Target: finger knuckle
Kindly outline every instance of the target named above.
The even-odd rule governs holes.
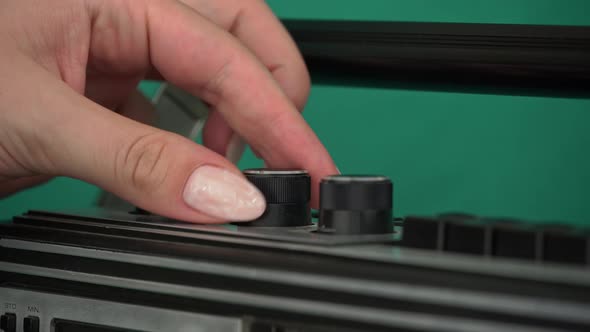
[[[230,54],[225,60],[220,62],[213,71],[206,83],[200,89],[202,94],[211,104],[215,104],[226,97],[229,92],[227,86],[228,79],[232,77],[234,69],[236,65],[237,57],[236,55]]]
[[[53,174],[56,170],[54,160],[51,156],[50,149],[36,134],[23,134],[18,132],[4,131],[0,130],[0,175],[19,176],[26,176],[39,173],[48,174]]]
[[[299,89],[296,89],[290,97],[294,104],[298,110],[303,111],[308,100],[310,92],[310,81],[309,76],[305,76],[300,79],[301,84]]]
[[[287,65],[282,63],[276,64],[272,64],[267,67],[272,74],[274,78],[278,81],[287,97],[291,100],[298,110],[302,111],[308,99],[311,88],[311,79],[307,69],[303,63],[299,64],[296,62]]]
[[[127,182],[136,190],[143,192],[153,192],[160,188],[167,178],[170,165],[170,160],[169,155],[173,145],[172,140],[166,134],[156,133],[152,133],[140,136],[124,147],[119,154],[118,161],[117,172],[122,180]]]
[[[267,114],[265,121],[267,124],[266,128],[270,128],[269,134],[277,137],[281,137],[291,134],[290,130],[294,127],[290,125],[292,118],[290,112],[280,111],[275,111]]]

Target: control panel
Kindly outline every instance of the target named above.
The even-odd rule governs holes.
[[[311,178],[305,169],[247,169],[243,175],[265,195],[268,208],[259,218],[248,222],[202,225],[173,220],[141,210],[29,211],[13,218],[12,223],[0,227],[0,332],[134,332],[179,331],[308,332],[409,330],[414,331],[590,331],[590,232],[586,229],[572,229],[557,223],[536,225],[506,218],[489,218],[460,213],[394,218],[394,183],[387,177],[376,175],[333,175],[320,181],[319,210],[310,209]]]
[[[172,331],[184,332],[193,331],[242,332],[244,324],[241,318],[228,317],[184,312],[144,306],[135,305],[77,297],[73,297],[18,289],[0,288],[0,293],[5,301],[4,306],[9,306],[12,312],[4,313],[1,317],[0,330],[4,332],[149,332]]]

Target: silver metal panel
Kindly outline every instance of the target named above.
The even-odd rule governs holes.
[[[469,318],[452,318],[425,313],[408,312],[396,310],[371,309],[342,304],[327,303],[315,301],[251,294],[242,292],[166,284],[157,282],[146,281],[74,272],[69,272],[39,267],[8,263],[0,263],[0,269],[9,272],[22,272],[32,275],[82,282],[92,279],[93,284],[111,286],[115,284],[122,288],[155,292],[168,295],[206,299],[215,299],[226,298],[239,305],[254,305],[260,307],[271,307],[297,314],[321,316],[327,318],[346,317],[359,322],[371,322],[394,328],[405,329],[416,328],[426,331],[470,332],[475,330],[484,332],[509,331],[520,332],[531,331],[559,331],[551,328],[532,328],[520,325],[492,322]],[[186,329],[188,325],[182,324],[179,329],[156,329],[150,328],[145,332],[168,331],[204,331],[191,326],[191,330]],[[103,313],[92,306],[83,307],[83,312],[94,311],[86,316],[94,320],[94,313]],[[129,316],[136,318],[122,322],[117,322],[118,326],[135,322],[138,315],[120,315],[116,317]],[[216,327],[216,321],[209,320],[210,327]],[[207,331],[223,331],[218,329],[207,329]],[[74,310],[73,305],[65,310]],[[5,294],[0,292],[0,299]]]
[[[590,268],[585,266],[567,265],[546,262],[542,264],[530,261],[498,257],[493,258],[447,252],[439,252],[388,245],[373,244],[365,239],[358,239],[357,243],[348,239],[340,240],[333,240],[332,244],[348,244],[344,246],[337,245],[331,246],[313,246],[308,243],[331,243],[326,239],[319,241],[313,238],[311,242],[294,242],[284,240],[289,237],[293,238],[297,230],[276,230],[277,234],[269,235],[274,231],[257,228],[250,228],[244,231],[244,227],[238,227],[231,225],[201,225],[177,222],[179,223],[167,223],[177,229],[176,231],[146,228],[141,231],[170,235],[177,235],[182,237],[217,241],[219,243],[253,245],[258,245],[266,247],[270,250],[274,248],[292,250],[299,252],[311,253],[379,262],[403,264],[413,266],[422,266],[462,272],[479,273],[502,277],[522,278],[533,281],[552,282],[562,281],[578,285],[590,286]],[[93,216],[118,220],[118,214],[98,214]],[[93,215],[82,213],[75,213],[74,215]],[[282,233],[290,235],[281,237],[277,235]],[[274,238],[282,241],[268,241]],[[89,225],[92,221],[83,221]],[[226,236],[233,233],[237,236]],[[154,225],[159,222],[149,222]],[[318,237],[319,234],[311,233]],[[184,232],[191,230],[196,232]]]
[[[8,247],[60,254],[67,253],[74,256],[99,259],[160,267],[170,267],[198,273],[205,273],[222,276],[231,276],[271,283],[276,280],[280,280],[285,284],[296,286],[305,286],[338,291],[345,291],[374,296],[388,297],[393,299],[420,300],[443,305],[451,305],[460,301],[473,308],[484,308],[488,311],[497,312],[512,312],[541,318],[566,319],[585,324],[590,324],[590,306],[579,303],[575,304],[554,300],[538,300],[515,295],[499,294],[489,294],[481,292],[441,288],[442,287],[417,286],[395,282],[382,282],[376,281],[360,282],[353,279],[337,277],[329,277],[319,274],[308,274],[291,271],[274,270],[270,267],[266,269],[237,266],[201,261],[140,255],[131,253],[111,252],[106,256],[97,250],[84,248],[75,248],[57,245],[24,242],[19,240],[1,239],[0,245]]]
[[[43,216],[29,215],[27,219],[50,220],[55,223],[62,223],[92,225],[96,226],[109,222],[109,227],[115,229],[136,230],[140,227],[142,232],[158,234],[165,234],[196,238],[206,234],[228,236],[268,241],[277,241],[291,243],[311,244],[324,246],[353,244],[390,243],[394,241],[396,234],[339,235],[320,233],[316,232],[318,226],[314,225],[295,227],[263,227],[241,226],[230,224],[203,225],[178,221],[155,215],[133,215],[128,213],[103,210],[84,209],[86,211],[74,212],[70,215],[43,211]],[[96,220],[76,220],[75,215],[83,217],[91,217]]]
[[[35,316],[40,318],[40,332],[53,332],[52,324],[54,319],[61,319],[145,332],[158,332],[165,331],[188,332],[206,331],[219,332],[238,332],[243,330],[242,319],[177,311],[157,308],[75,297],[7,288],[0,288],[0,303],[2,312],[12,312],[17,314],[17,332],[23,331],[23,319],[27,316]]]

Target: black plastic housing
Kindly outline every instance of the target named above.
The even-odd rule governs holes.
[[[380,87],[425,90],[521,95],[562,96],[586,98],[590,96],[590,26],[567,26],[418,22],[392,22],[301,20],[282,20],[302,52],[315,84]]]

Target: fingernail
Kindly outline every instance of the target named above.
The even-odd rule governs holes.
[[[186,203],[193,208],[208,215],[229,221],[246,221],[255,219],[263,213],[266,207],[265,199],[258,189],[245,179],[225,169],[213,166],[206,165],[198,168],[191,174],[185,186],[183,194],[183,198]]]
[[[242,138],[236,134],[233,134],[228,144],[226,151],[226,158],[234,164],[237,164],[240,160],[244,152],[246,144]]]
[[[342,174],[338,167],[336,167],[336,169],[338,173],[338,174]]]

